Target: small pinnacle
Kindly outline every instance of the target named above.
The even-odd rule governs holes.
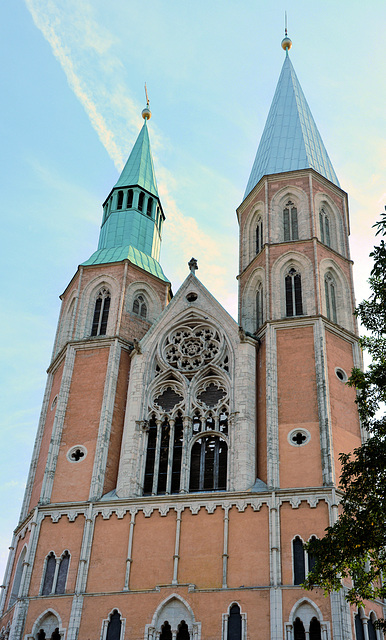
[[[195,272],[198,268],[198,264],[197,259],[196,260],[193,256],[189,262],[188,261],[188,266],[190,270],[191,273],[195,274]]]

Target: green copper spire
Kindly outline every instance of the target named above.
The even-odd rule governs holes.
[[[158,192],[154,169],[153,161],[150,146],[149,134],[147,127],[147,121],[146,119],[136,141],[129,157],[114,188],[123,187],[127,187],[136,185],[141,187],[153,195],[158,198]]]
[[[281,46],[286,50],[286,55],[275,93],[244,196],[244,198],[249,194],[263,176],[308,168],[312,168],[338,186],[339,182],[308,105],[288,54],[289,49],[292,43],[286,34]]]
[[[104,211],[98,247],[97,251],[83,264],[87,265],[108,263],[121,261],[126,259],[163,280],[167,280],[158,261],[160,250],[162,225],[165,218],[159,198],[147,126],[147,120],[152,116],[148,104],[141,114],[145,121],[128,159],[118,180],[104,204]]]

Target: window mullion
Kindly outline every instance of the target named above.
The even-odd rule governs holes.
[[[158,475],[159,471],[160,453],[161,446],[162,428],[162,422],[159,420],[156,421],[157,427],[156,453],[155,455],[154,470],[153,481],[152,494],[155,495],[157,494],[158,486]]]

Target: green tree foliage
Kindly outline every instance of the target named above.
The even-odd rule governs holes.
[[[374,261],[369,281],[371,292],[369,299],[359,304],[356,313],[364,327],[371,335],[360,338],[360,345],[371,355],[372,363],[366,372],[354,368],[348,383],[357,390],[357,404],[362,425],[369,437],[362,446],[354,450],[351,455],[341,454],[342,472],[339,485],[343,495],[340,505],[341,511],[337,522],[326,530],[326,534],[322,539],[311,541],[305,548],[317,559],[313,570],[309,573],[303,586],[311,590],[315,584],[323,588],[326,594],[342,589],[342,579],[352,577],[352,586],[344,589],[346,598],[350,603],[360,604],[367,599],[386,598],[386,417],[385,413],[386,391],[386,244],[386,208],[376,226],[376,235],[384,236],[370,255]],[[382,620],[380,625],[386,630],[386,621]],[[384,585],[381,576],[385,576]],[[351,583],[345,579],[346,585]]]

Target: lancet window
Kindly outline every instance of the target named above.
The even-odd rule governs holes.
[[[136,314],[145,319],[146,319],[147,315],[147,304],[145,299],[143,295],[139,294],[134,298],[132,311]]]
[[[264,320],[263,319],[263,287],[261,283],[258,286],[256,293],[256,329],[259,329],[262,325]]]
[[[12,589],[9,602],[9,606],[12,606],[18,597],[20,589],[24,563],[26,554],[26,548],[25,546],[20,554],[16,568]]]
[[[70,556],[69,552],[67,550],[63,552],[62,556],[57,558],[53,552],[52,552],[47,556],[45,564],[44,575],[42,584],[41,595],[60,594],[64,594],[66,585]]]
[[[336,294],[335,282],[330,274],[326,274],[324,281],[325,287],[326,314],[328,319],[337,324]]]
[[[255,242],[256,255],[257,254],[262,250],[264,242],[263,241],[263,222],[261,218],[257,221],[255,233],[256,244]]]
[[[288,317],[303,315],[302,292],[301,276],[295,268],[291,267],[285,277],[285,291],[286,313],[287,318]]]
[[[138,204],[138,209],[141,213],[143,211],[144,199],[144,193],[141,191],[139,195]]]
[[[110,291],[106,288],[102,288],[98,293],[95,304],[92,324],[91,335],[92,336],[106,335],[108,318],[111,298],[110,297]]]
[[[313,555],[305,551],[304,548],[302,539],[297,535],[292,542],[293,568],[293,579],[295,586],[303,583],[308,572],[312,570],[315,564],[315,559]],[[315,539],[315,536],[311,536],[310,540]]]
[[[152,213],[153,203],[153,198],[149,197],[147,203],[147,216],[151,217]]]
[[[127,208],[132,208],[133,204],[133,190],[131,189],[129,189],[127,193]]]
[[[229,409],[229,351],[224,339],[216,328],[200,321],[193,321],[170,332],[164,340],[154,366],[154,379],[150,390],[148,418],[144,426],[146,452],[143,476],[143,495],[170,494],[189,491],[221,491],[227,489]]]
[[[117,209],[120,210],[122,209],[123,203],[123,191],[118,191],[117,198]]]
[[[322,208],[319,213],[320,232],[321,238],[321,242],[325,244],[330,247],[331,246],[330,229],[330,221],[329,217],[323,208]]]
[[[120,640],[122,623],[120,613],[116,610],[114,610],[110,617],[107,627],[106,640]]]
[[[227,640],[242,640],[242,619],[241,615],[240,608],[237,604],[233,604],[229,612],[228,625]]]
[[[293,202],[290,199],[285,206],[283,210],[283,219],[284,241],[291,241],[298,240],[298,215],[297,208]]]

